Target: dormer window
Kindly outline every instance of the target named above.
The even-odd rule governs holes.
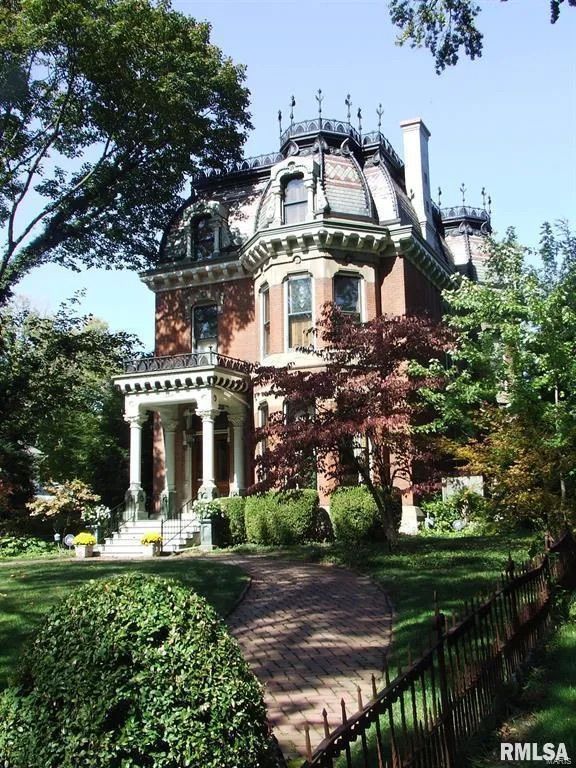
[[[193,221],[192,230],[192,256],[194,260],[201,261],[211,258],[214,252],[214,246],[215,234],[209,217],[205,216]]]
[[[284,186],[283,197],[283,224],[294,224],[302,222],[307,219],[308,211],[308,195],[302,176],[290,178]]]

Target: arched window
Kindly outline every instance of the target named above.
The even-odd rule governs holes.
[[[264,285],[261,290],[262,329],[262,352],[263,356],[267,356],[270,352],[270,293],[268,285]]]
[[[339,309],[345,314],[349,315],[359,322],[361,319],[361,293],[360,289],[361,281],[360,277],[357,275],[338,274],[334,276],[333,288],[334,286],[334,302]]]
[[[195,352],[202,352],[207,351],[211,348],[215,352],[217,351],[218,337],[218,312],[216,304],[195,306],[193,310],[193,348]]]
[[[201,261],[211,258],[214,251],[214,232],[209,217],[204,216],[193,222],[192,229],[192,255],[194,260]]]
[[[294,177],[287,181],[284,187],[283,198],[283,224],[293,224],[302,222],[306,220],[308,212],[308,198],[307,191],[302,177]]]
[[[288,349],[293,349],[300,346],[308,346],[311,340],[309,333],[312,323],[312,279],[307,275],[289,276],[287,289],[288,309],[287,313],[288,323]]]

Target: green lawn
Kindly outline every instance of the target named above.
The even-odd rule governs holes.
[[[545,653],[540,654],[518,701],[514,702],[515,715],[501,727],[496,745],[487,758],[473,762],[474,768],[495,768],[502,765],[500,758],[500,742],[528,742],[542,745],[546,743],[558,744],[564,742],[569,759],[576,764],[576,622],[573,617],[571,622],[563,626],[552,639]],[[510,762],[510,766],[542,765],[542,762],[523,761],[522,763]]]
[[[20,560],[0,561],[0,689],[7,684],[10,672],[25,641],[39,624],[44,614],[58,601],[64,597],[76,586],[88,580],[114,576],[131,571],[160,575],[177,579],[207,598],[220,614],[224,615],[231,609],[249,579],[238,567],[213,561],[197,560],[189,558],[154,558],[156,559],[127,562],[100,561],[96,559],[83,562],[47,559],[33,562]]]

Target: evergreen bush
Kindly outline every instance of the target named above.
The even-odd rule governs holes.
[[[216,539],[218,546],[232,546],[247,543],[245,520],[245,511],[246,499],[237,495],[236,497],[224,497],[217,500],[222,514],[216,526]]]
[[[275,765],[261,688],[217,614],[203,599],[175,581],[135,573],[106,580],[93,581],[77,589],[51,613],[25,653],[14,684],[0,696],[0,765],[12,768],[177,768],[199,766],[206,768],[269,768]]]
[[[318,517],[319,501],[317,490],[303,489],[285,492],[272,492],[246,497],[245,518],[247,540],[251,543],[262,545],[282,545],[301,544],[313,539]]]
[[[346,544],[354,545],[366,541],[382,537],[382,528],[379,510],[373,497],[365,486],[339,487],[332,495],[330,499],[330,512],[336,541]]]

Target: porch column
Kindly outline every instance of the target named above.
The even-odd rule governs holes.
[[[175,478],[175,439],[178,422],[173,411],[169,410],[159,409],[163,431],[164,443],[164,459],[165,469],[164,486],[161,496],[161,511],[163,517],[171,517],[175,510],[176,485]]]
[[[217,492],[214,475],[214,421],[218,414],[217,409],[197,412],[202,421],[202,484],[199,489],[198,494],[198,498],[202,500],[210,500],[216,497]]]
[[[230,486],[230,496],[236,496],[243,495],[245,489],[244,434],[245,414],[228,415],[228,420],[233,428],[233,455],[232,482]]]
[[[142,426],[147,417],[139,412],[138,414],[129,415],[125,413],[124,420],[130,424],[130,453],[129,476],[129,487],[125,494],[125,518],[146,518],[145,501],[145,494],[142,488],[141,481],[141,438]]]

